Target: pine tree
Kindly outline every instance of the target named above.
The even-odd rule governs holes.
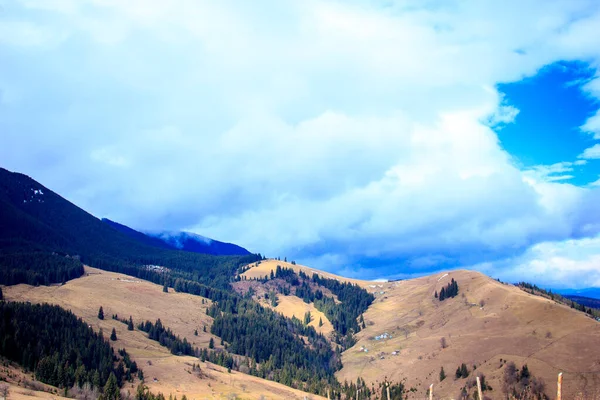
[[[469,372],[467,368],[466,364],[462,363],[461,367],[460,368],[461,377],[463,378],[467,378],[469,376]]]
[[[163,286],[163,292],[168,293],[168,286],[166,280]]]
[[[100,306],[98,313],[98,317],[100,320],[104,320],[104,314],[102,306]]]
[[[102,398],[104,400],[116,400],[120,399],[120,392],[119,388],[117,384],[117,379],[115,375],[111,371],[111,373],[104,388],[104,392]]]
[[[211,336],[209,343],[209,347],[210,349],[214,349],[214,340]]]
[[[129,331],[133,331],[134,330],[134,326],[133,321],[131,315],[130,318],[128,322],[128,329]]]
[[[112,341],[116,341],[117,339],[116,331],[115,328],[113,328],[111,333],[110,338]]]
[[[310,311],[308,311],[305,313],[304,320],[304,324],[306,325],[310,324],[310,323],[312,319]]]
[[[446,376],[445,372],[442,366],[439,374],[440,383],[442,381],[446,378]]]
[[[319,320],[319,325],[317,326],[322,327],[323,326],[323,322],[321,316]]]
[[[100,388],[101,382],[101,378],[98,370],[96,370],[93,375],[92,378],[92,383],[95,388]]]

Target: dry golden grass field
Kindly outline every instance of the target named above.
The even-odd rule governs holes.
[[[327,336],[333,331],[333,327],[331,323],[327,318],[324,313],[316,309],[312,303],[306,303],[301,299],[295,296],[288,296],[278,295],[278,304],[275,308],[275,310],[290,318],[294,316],[302,320],[307,311],[311,312],[312,319],[309,325],[314,327],[316,331]],[[319,328],[319,320],[322,319],[323,325]]]
[[[221,340],[202,330],[205,324],[209,332],[212,319],[205,314],[210,301],[197,296],[181,293],[174,293],[171,288],[168,293],[162,293],[162,286],[124,275],[86,267],[86,275],[60,286],[44,286],[34,287],[22,284],[3,288],[5,299],[14,301],[47,302],[70,310],[97,330],[101,328],[107,337],[114,326],[119,340],[111,343],[115,349],[125,348],[144,371],[146,383],[154,393],[172,394],[180,397],[185,393],[189,399],[225,399],[235,393],[241,399],[259,399],[262,395],[269,399],[302,399],[306,396],[316,399],[321,397],[306,394],[283,385],[234,371],[230,373],[218,366],[207,363],[200,363],[198,359],[191,357],[174,356],[157,342],[149,340],[143,331],[128,331],[126,325],[110,317],[116,313],[121,318],[132,316],[135,324],[143,320],[154,321],[158,318],[177,335],[187,338],[194,346],[207,347],[212,336],[218,348]],[[200,364],[204,376],[200,378],[192,372],[192,363]],[[124,385],[123,392],[129,391],[134,394],[137,383]],[[97,315],[100,305],[104,308],[105,320],[98,320]],[[197,328],[199,335],[193,335]]]
[[[424,399],[428,386],[433,383],[435,399],[456,399],[466,379],[454,380],[454,374],[460,363],[466,363],[471,371],[476,364],[476,373],[483,373],[493,389],[485,394],[492,399],[503,399],[501,379],[504,370],[500,359],[514,361],[519,369],[525,362],[533,374],[544,379],[547,385],[546,393],[553,399],[556,393],[556,377],[559,371],[564,371],[565,399],[574,399],[584,383],[578,372],[597,371],[584,376],[588,379],[588,387],[600,388],[593,380],[600,378],[600,324],[581,313],[547,299],[529,294],[514,286],[500,283],[480,273],[468,271],[455,271],[411,280],[385,283],[370,283],[367,287],[376,286],[376,300],[364,315],[368,327],[357,334],[358,342],[354,347],[343,353],[343,369],[336,374],[340,380],[355,380],[360,376],[368,382],[382,381],[386,377],[392,381],[406,380],[406,386],[418,390],[408,398]],[[459,296],[440,302],[434,298],[434,293],[447,284],[452,277],[459,283]],[[440,384],[438,375],[442,366],[448,377]],[[386,333],[392,336],[388,339],[376,340],[372,338]],[[442,349],[441,338],[446,340],[447,347]]]

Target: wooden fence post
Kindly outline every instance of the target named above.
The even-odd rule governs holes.
[[[557,389],[557,395],[556,399],[559,400],[561,400],[562,396],[562,377],[563,373],[562,372],[558,374]]]
[[[479,376],[477,376],[476,379],[477,383],[478,395],[479,400],[483,400],[481,384]]]

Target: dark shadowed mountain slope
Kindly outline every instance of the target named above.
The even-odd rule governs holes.
[[[215,256],[168,249],[150,245],[123,233],[98,219],[27,176],[0,168],[0,270],[5,275],[18,270],[19,260],[25,257],[26,262],[21,263],[24,268],[41,252],[47,260],[48,255],[80,259],[84,263],[104,269],[140,275],[139,269],[147,270],[147,265],[162,266],[192,275],[195,281],[210,284],[217,287],[227,287],[230,279],[238,265],[258,258],[254,255],[239,257]],[[49,268],[40,266],[37,271],[42,273]]]

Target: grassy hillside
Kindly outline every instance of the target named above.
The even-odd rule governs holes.
[[[366,328],[357,334],[358,342],[343,354],[343,368],[337,375],[340,380],[354,381],[360,376],[368,382],[381,381],[385,377],[392,381],[406,380],[410,398],[423,398],[430,384],[435,384],[435,392],[439,398],[456,398],[469,379],[454,379],[455,370],[464,362],[468,367],[471,377],[482,372],[493,389],[485,394],[492,399],[503,399],[502,386],[507,362],[514,361],[519,368],[526,363],[534,376],[543,378],[547,387],[546,393],[553,399],[556,388],[556,375],[561,371],[565,372],[565,384],[569,399],[573,399],[587,378],[591,387],[590,377],[600,377],[600,349],[597,345],[600,339],[600,324],[583,313],[541,297],[529,294],[514,286],[500,283],[476,272],[454,271],[447,274],[441,274],[411,280],[373,284],[371,290],[377,293],[377,299],[365,314]],[[459,295],[441,302],[433,296],[453,278],[458,282]],[[440,383],[439,374],[442,366],[448,377]],[[473,374],[474,364],[477,368]]]
[[[3,288],[6,299],[15,301],[48,302],[71,310],[97,331],[102,329],[106,336],[115,327],[118,340],[111,343],[115,349],[124,348],[144,371],[146,382],[152,392],[177,395],[186,394],[188,398],[225,398],[234,393],[242,398],[257,399],[262,395],[269,399],[303,399],[307,394],[280,384],[235,371],[228,373],[225,368],[209,363],[203,363],[194,357],[174,355],[155,341],[150,340],[145,333],[138,330],[128,331],[125,324],[111,318],[113,314],[126,319],[131,316],[135,323],[147,320],[153,321],[158,318],[176,334],[198,347],[207,347],[212,337],[218,350],[222,348],[219,338],[209,333],[213,319],[206,315],[206,309],[213,303],[208,299],[171,290],[165,294],[161,286],[129,276],[86,267],[86,274],[81,278],[68,282],[63,286],[37,287],[22,284]],[[104,308],[105,320],[99,320],[97,316],[100,305]],[[201,374],[192,369],[192,364],[201,364]],[[124,391],[135,392],[135,386],[125,385]],[[315,400],[321,397],[311,394]]]

